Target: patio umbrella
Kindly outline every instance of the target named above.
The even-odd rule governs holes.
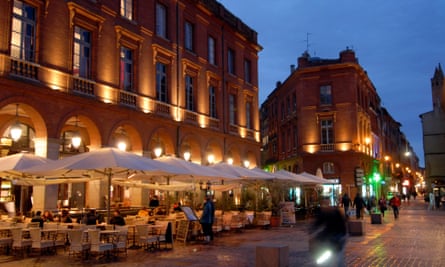
[[[287,181],[294,182],[298,184],[308,185],[313,184],[318,184],[318,182],[311,179],[305,176],[297,174],[284,170],[280,170],[273,173],[281,176],[279,177],[282,177],[277,179],[282,179]]]
[[[328,179],[322,178],[318,176],[314,175],[311,174],[306,172],[303,172],[299,174],[312,180],[313,181],[318,183],[319,184],[334,184],[336,183]]]
[[[228,174],[243,179],[243,181],[248,181],[248,179],[257,179],[259,180],[272,179],[275,177],[272,175],[264,171],[253,170],[238,166],[229,164],[224,162],[222,162],[212,165],[208,166],[211,168],[218,171],[218,172]]]
[[[205,166],[201,165],[175,157],[166,156],[164,157],[158,158],[154,161],[157,161],[173,166],[182,170],[182,172],[187,173],[189,177],[191,177],[196,180],[196,179],[214,181],[219,181],[223,180],[228,181],[235,181],[239,179],[239,177],[230,173],[215,170],[209,166]],[[178,174],[175,178],[179,179],[184,178]]]
[[[52,160],[29,153],[19,153],[3,157],[0,158],[0,176],[4,178],[10,179],[24,177],[25,175],[23,170],[36,166],[46,164],[52,161]]]
[[[27,173],[39,176],[65,176],[76,177],[94,176],[94,174],[100,174],[105,176],[108,181],[108,196],[107,211],[108,221],[110,218],[110,207],[111,189],[110,191],[111,181],[113,176],[125,176],[129,174],[140,173],[148,175],[185,175],[184,171],[173,166],[128,152],[124,152],[114,148],[104,148],[93,151],[79,154],[74,156],[68,157],[46,164],[23,170]]]

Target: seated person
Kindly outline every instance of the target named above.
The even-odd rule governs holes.
[[[147,208],[148,207],[143,207],[140,211],[139,209],[137,216],[142,217],[147,217],[149,212]]]
[[[42,217],[45,222],[52,222],[54,221],[54,217],[50,211],[48,210],[46,210],[43,215]]]
[[[62,210],[62,214],[60,218],[60,222],[63,223],[72,223],[72,219],[68,211],[69,210]]]
[[[42,217],[42,215],[41,211],[37,211],[35,215],[31,220],[31,222],[39,222],[39,227],[42,228],[43,228],[44,220]]]
[[[110,221],[110,224],[116,225],[123,226],[125,225],[125,221],[123,217],[121,215],[119,210],[115,210],[113,216]]]
[[[96,225],[98,220],[98,215],[97,217],[95,209],[90,209],[87,215],[85,216],[84,217],[82,223],[86,224],[87,225]]]

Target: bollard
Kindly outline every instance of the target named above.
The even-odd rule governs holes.
[[[256,249],[256,267],[289,267],[289,247],[285,245],[275,245],[271,245],[257,246]]]

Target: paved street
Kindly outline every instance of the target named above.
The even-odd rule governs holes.
[[[311,266],[308,254],[308,248],[307,221],[299,221],[295,226],[274,228],[269,230],[257,229],[247,229],[240,233],[224,233],[215,239],[214,243],[210,245],[191,243],[186,245],[175,243],[174,249],[167,251],[149,252],[141,250],[128,250],[128,257],[122,256],[115,262],[100,261],[94,258],[84,261],[70,257],[61,248],[56,255],[26,257],[20,260],[10,256],[0,256],[0,266],[82,266],[86,265],[105,266],[154,266],[158,267],[183,266],[196,266],[201,267],[208,266],[245,267],[255,266],[255,250],[257,245],[266,245],[277,244],[289,246],[289,266]],[[350,266],[445,266],[445,228],[442,224],[445,217],[445,210],[427,211],[422,198],[412,202],[409,206],[403,203],[399,219],[395,221],[391,213],[387,212],[382,224],[370,224],[370,218],[365,216],[366,232],[364,236],[350,236],[346,248],[346,263]]]

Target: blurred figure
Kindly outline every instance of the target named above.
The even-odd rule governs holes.
[[[115,210],[113,216],[110,221],[110,224],[115,225],[123,226],[125,225],[125,221],[123,217],[121,215],[119,210]]]
[[[54,221],[54,217],[52,213],[50,211],[46,210],[43,215],[42,218],[45,222],[52,222]]]
[[[35,215],[31,220],[31,222],[39,222],[39,227],[42,228],[43,228],[44,220],[42,217],[42,215],[41,211],[37,211]]]
[[[395,194],[390,200],[390,204],[393,210],[395,220],[396,219],[398,219],[399,215],[399,208],[401,205],[401,201],[397,194]]]
[[[381,197],[378,202],[380,213],[381,211],[382,217],[384,217],[384,214],[387,209],[387,205],[386,200],[384,196],[381,196]]]
[[[98,215],[97,217],[95,209],[90,209],[87,215],[85,216],[84,217],[82,223],[88,225],[96,225],[98,220]]]
[[[149,206],[151,208],[155,208],[159,206],[159,200],[157,196],[155,195],[150,199]]]
[[[173,210],[176,211],[182,211],[181,207],[181,203],[180,202],[176,202],[173,206]]]
[[[310,227],[311,235],[309,242],[310,251],[317,265],[328,266],[346,266],[345,263],[344,249],[347,239],[347,233],[346,218],[341,209],[334,207],[329,207],[326,203],[322,203],[320,211],[314,222]]]
[[[366,204],[362,197],[361,197],[360,193],[357,193],[354,199],[353,203],[353,207],[357,208],[356,209],[356,218],[358,219],[363,218],[363,209],[365,208]]]
[[[429,194],[429,203],[428,210],[434,210],[435,208],[435,199],[434,194],[435,193],[431,192]]]
[[[348,194],[346,193],[344,193],[344,194],[341,201],[342,205],[343,206],[346,218],[350,217],[349,216],[349,208],[351,204],[352,201],[351,200]]]
[[[140,211],[139,209],[137,216],[142,217],[148,217],[149,213],[148,209],[147,207],[143,207]]]
[[[205,239],[205,242],[208,243],[213,240],[213,233],[212,226],[214,221],[214,217],[215,209],[211,196],[206,196],[206,200],[203,209],[202,215],[200,219],[200,223],[201,223]]]
[[[72,223],[72,219],[70,215],[68,210],[62,210],[62,214],[60,218],[60,222],[63,223]]]

